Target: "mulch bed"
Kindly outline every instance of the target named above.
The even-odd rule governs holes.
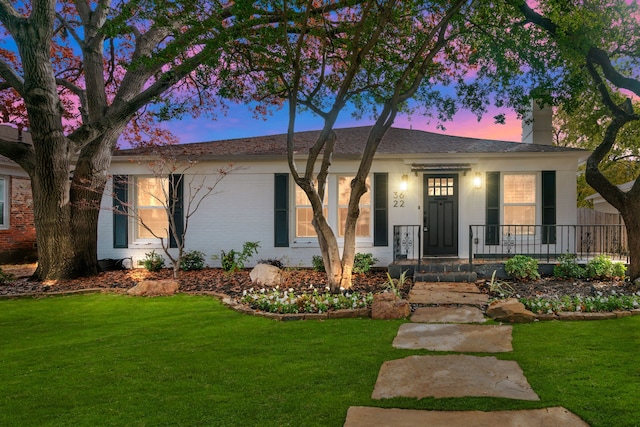
[[[17,280],[0,285],[0,296],[41,295],[56,293],[80,291],[84,289],[100,289],[123,290],[129,289],[142,280],[149,279],[155,280],[172,278],[172,270],[165,269],[155,274],[142,269],[103,272],[97,276],[72,280],[41,282],[28,280],[35,269],[35,265],[18,265],[16,266],[1,266],[2,271],[13,274]],[[603,295],[616,294],[633,294],[639,290],[625,281],[600,282],[596,281],[564,281],[551,278],[544,278],[536,281],[524,282],[508,282],[519,297],[544,296],[560,297],[566,295],[594,295],[600,291]],[[243,291],[258,288],[249,279],[249,269],[231,274],[215,268],[209,268],[199,271],[181,272],[179,279],[181,283],[181,292],[213,292],[226,294],[235,298],[241,296]],[[308,269],[285,270],[285,281],[282,287],[294,289],[297,293],[310,290],[312,285],[315,289],[324,290],[327,282],[326,274]],[[389,285],[385,269],[376,269],[368,274],[354,274],[351,292],[376,293],[386,290]],[[490,293],[488,282],[479,279],[478,284],[482,292]],[[409,279],[401,289],[401,294],[406,297],[412,284]]]

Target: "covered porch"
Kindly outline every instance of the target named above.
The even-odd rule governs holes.
[[[566,254],[575,254],[579,263],[585,263],[596,256],[605,255],[616,261],[628,263],[628,242],[625,224],[602,225],[598,224],[584,225],[569,225],[469,225],[468,230],[468,253],[448,254],[440,256],[425,256],[427,245],[424,229],[419,225],[395,225],[393,231],[393,261],[389,268],[390,275],[397,277],[406,269],[411,277],[434,281],[474,281],[479,277],[490,277],[494,270],[500,272],[505,261],[515,255],[525,255],[539,260],[542,272],[550,274],[559,256]]]

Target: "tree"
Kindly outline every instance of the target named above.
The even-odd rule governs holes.
[[[136,187],[135,193],[148,200],[147,205],[157,206],[164,211],[164,225],[160,226],[140,210],[136,204],[117,198],[117,191],[112,192],[118,204],[113,213],[131,217],[152,237],[160,241],[164,253],[171,262],[174,278],[177,279],[184,253],[187,234],[191,217],[195,215],[204,200],[216,194],[215,189],[225,177],[238,168],[230,164],[217,170],[213,175],[209,170],[205,176],[197,171],[197,161],[183,156],[179,145],[150,150],[148,154],[154,159],[142,162],[150,171],[152,176],[146,180],[150,185],[143,186],[137,181],[122,182],[122,177],[114,177],[114,187],[125,184],[127,188]]]
[[[231,40],[243,37],[243,31],[268,24],[272,20],[271,11],[246,2],[212,2],[196,0],[147,2],[135,0],[125,2],[68,0],[35,0],[24,2],[0,1],[0,34],[16,48],[0,46],[0,97],[2,114],[17,114],[23,109],[29,118],[18,125],[30,127],[33,146],[0,139],[0,153],[18,163],[31,177],[39,262],[35,277],[42,279],[62,279],[97,273],[97,222],[101,195],[107,181],[112,151],[126,126],[134,118],[139,117],[138,126],[147,126],[150,113],[162,119],[185,113],[199,113],[198,106],[207,105],[206,111],[215,111],[218,105],[214,90],[204,92],[203,87],[216,87],[215,75],[203,73],[202,63],[216,69],[222,60],[220,48]]]
[[[249,38],[236,45],[233,51],[235,73],[253,78],[252,91],[246,98],[277,106],[286,102],[289,113],[287,144],[288,162],[293,179],[309,198],[313,211],[313,225],[317,235],[330,288],[334,292],[351,286],[351,282],[360,199],[367,190],[366,180],[378,145],[400,110],[408,108],[408,99],[417,98],[434,109],[443,118],[452,115],[455,109],[453,103],[439,92],[437,86],[463,78],[468,49],[457,40],[460,33],[467,30],[466,24],[474,9],[468,2],[430,1],[426,2],[362,1],[349,8],[322,14],[313,14],[313,1],[302,3],[296,2],[272,3],[271,8],[283,19],[276,26],[265,28],[258,34],[259,40]],[[370,112],[376,119],[368,138],[357,172],[352,182],[344,228],[344,244],[341,258],[335,230],[329,225],[323,210],[323,200],[336,139],[333,128],[338,116],[347,103],[353,103],[360,114]],[[309,151],[303,169],[299,171],[295,157],[295,129],[297,113],[302,109],[309,110],[322,120],[322,131]],[[265,40],[272,49],[255,48]],[[244,94],[230,89],[239,98]],[[298,20],[290,18],[301,15],[305,18]]]
[[[633,279],[640,277],[640,182],[637,178],[631,189],[626,192],[621,190],[605,176],[602,170],[608,157],[615,156],[620,147],[630,150],[635,160],[638,147],[637,126],[640,116],[635,111],[630,95],[640,97],[640,13],[638,3],[598,1],[574,5],[551,0],[538,3],[535,10],[524,2],[514,2],[526,20],[534,29],[542,29],[564,59],[566,70],[574,76],[574,81],[589,82],[591,93],[598,97],[597,105],[604,107],[595,112],[597,119],[589,122],[602,130],[593,132],[597,143],[587,161],[586,170],[586,182],[600,193],[602,197],[619,211],[623,218],[627,229],[630,255],[629,276]]]

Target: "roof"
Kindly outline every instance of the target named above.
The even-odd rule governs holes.
[[[492,153],[574,153],[585,154],[585,150],[564,147],[453,136],[417,130],[397,128],[390,128],[383,137],[376,154],[408,154],[467,153],[471,154]],[[114,156],[135,156],[156,155],[161,150],[171,150],[173,155],[216,157],[236,156],[243,157],[266,156],[286,156],[286,134],[273,135],[157,147],[149,147],[120,150]],[[372,126],[335,129],[337,139],[333,157],[361,156]],[[306,154],[319,135],[320,131],[296,132],[294,139],[294,149],[296,154]]]

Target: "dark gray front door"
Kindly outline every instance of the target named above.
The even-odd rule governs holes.
[[[425,256],[458,256],[458,176],[451,174],[443,174],[441,175],[424,175],[424,211],[423,215],[424,251]]]

